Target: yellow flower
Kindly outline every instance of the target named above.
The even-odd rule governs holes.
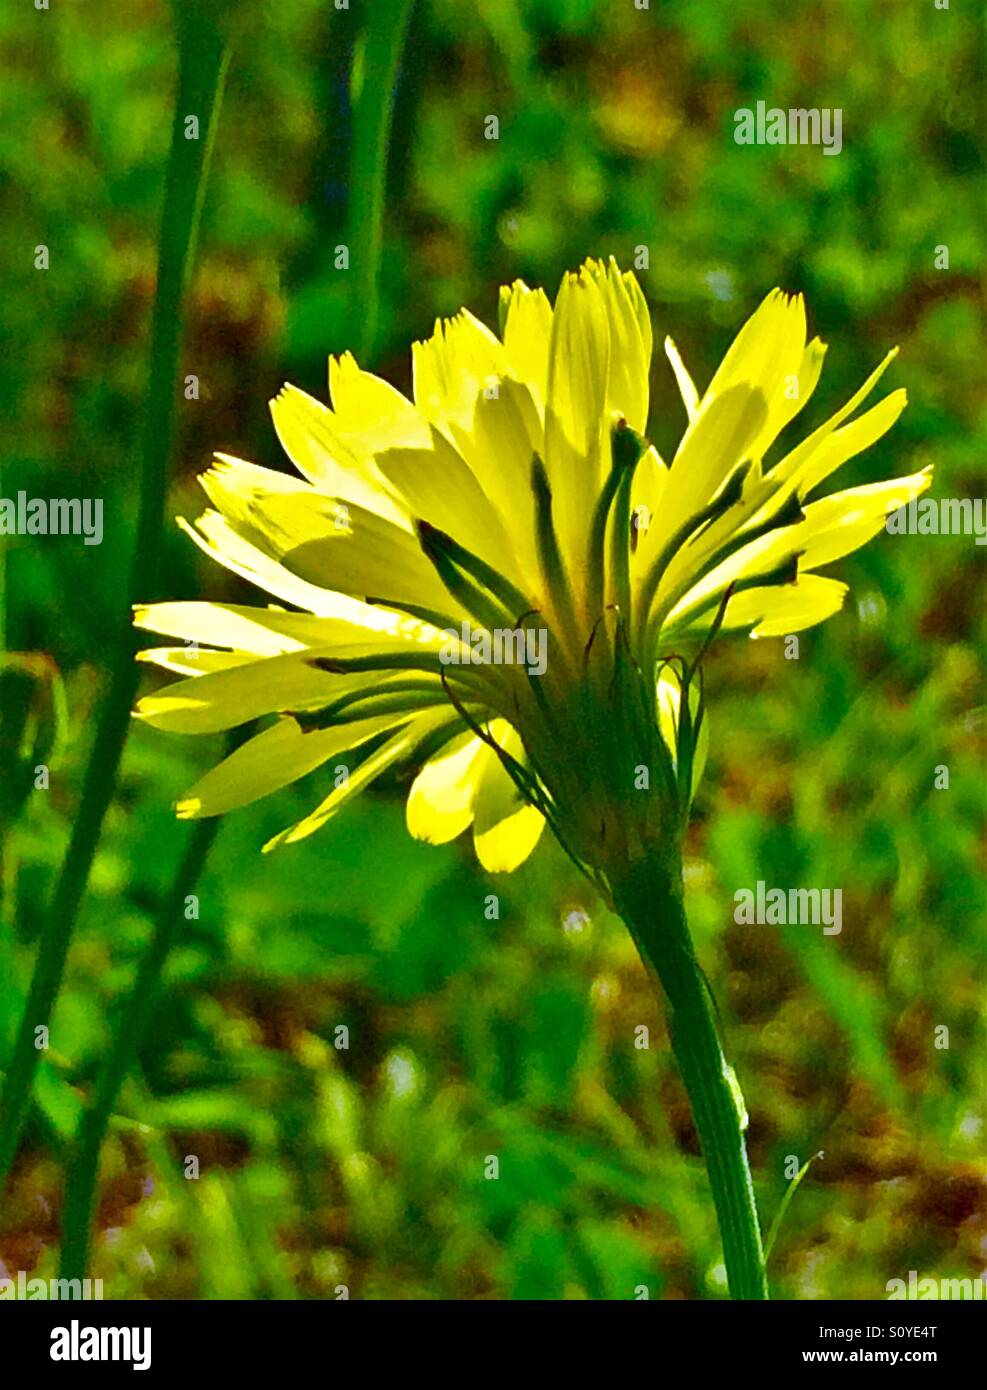
[[[929,471],[806,501],[837,468],[887,432],[906,403],[899,389],[851,420],[894,356],[892,351],[843,409],[774,463],[764,457],[817,385],[826,347],[807,340],[803,300],[774,290],[743,327],[701,396],[670,339],[664,345],[685,405],[687,425],[670,466],[645,439],[653,329],[639,284],[610,259],[566,275],[554,304],[519,281],[501,290],[501,338],[464,310],[413,347],[414,403],[346,355],[329,361],[331,408],[288,385],[271,404],[275,428],[300,477],[220,456],[201,481],[213,507],[185,530],[207,554],[277,600],[266,608],[194,602],[163,603],[137,609],[137,626],[195,645],[153,649],[139,656],[187,678],[139,701],[138,716],[157,727],[187,733],[216,732],[269,715],[277,718],[211,771],[177,804],[180,817],[216,815],[247,804],[329,763],[333,786],[320,806],[265,847],[301,840],[327,822],[347,799],[399,760],[421,765],[406,804],[411,834],[442,844],[471,826],[479,859],[491,871],[512,869],[532,851],[547,819],[565,847],[602,885],[646,843],[679,834],[703,757],[705,721],[696,651],[721,628],[762,636],[790,634],[838,611],[847,586],[816,571],[871,539],[893,511],[928,487]]]

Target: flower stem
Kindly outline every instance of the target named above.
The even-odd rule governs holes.
[[[122,1085],[146,1031],[165,963],[184,921],[182,909],[187,895],[197,882],[218,827],[218,819],[200,821],[190,837],[172,888],[160,909],[146,953],[141,960],[131,993],[118,1018],[111,1046],[102,1063],[93,1097],[81,1119],[66,1179],[60,1276],[66,1279],[85,1279],[88,1266],[93,1212],[101,1145]]]
[[[352,325],[358,348],[357,358],[364,364],[372,357],[376,342],[379,312],[379,278],[383,245],[383,222],[394,99],[413,0],[378,0],[368,10],[365,28],[360,40],[360,61],[354,65],[351,75],[353,134],[350,180],[349,243],[356,260],[353,278]]]
[[[717,1212],[730,1291],[733,1299],[764,1300],[768,1294],[761,1238],[737,1095],[723,1054],[708,988],[694,953],[684,910],[680,866],[668,864],[656,854],[632,864],[613,884],[614,905],[631,932],[645,965],[657,975],[671,1010],[669,1024],[673,1051],[689,1096]]]
[[[140,486],[140,507],[128,594],[130,604],[156,596],[161,548],[160,537],[175,420],[184,290],[194,251],[206,177],[229,54],[229,45],[204,8],[184,0],[175,7],[179,28],[179,76],[161,225],[157,287],[153,319]],[[112,800],[138,678],[129,608],[121,601],[119,630],[111,634],[112,666],[69,843],[51,905],[45,919],[31,983],[0,1098],[0,1194],[14,1159],[30,1108],[34,1078],[41,1055],[36,1044],[37,1028],[51,1024],[78,910],[82,902],[105,814]],[[200,139],[186,139],[185,118],[192,113],[200,119]]]

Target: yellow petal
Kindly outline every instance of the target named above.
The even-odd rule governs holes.
[[[666,495],[667,504],[660,518],[660,542],[664,542],[688,519],[706,506],[738,465],[751,457],[767,416],[767,405],[762,391],[740,382],[717,394],[705,396],[677,451],[671,467],[671,483]],[[654,546],[659,544],[659,533],[651,538]]]
[[[341,604],[357,604],[355,600],[320,589],[291,574],[276,560],[257,546],[241,537],[219,512],[209,510],[202,514],[191,527],[184,518],[177,518],[178,525],[208,557],[277,599],[320,616],[332,616],[338,614]]]
[[[465,308],[452,318],[438,321],[431,339],[413,344],[413,374],[415,403],[425,418],[444,429],[451,420],[466,427],[471,423],[475,403],[486,385],[502,376],[507,364],[505,350],[494,334]]]
[[[533,454],[542,452],[542,428],[529,387],[504,377],[499,383],[497,397],[481,396],[477,402],[471,431],[450,425],[450,434],[459,452],[495,507],[499,518],[510,539],[510,553],[516,564],[496,565],[501,571],[516,569],[530,592],[536,592],[539,580],[535,531],[535,507],[531,479]]]
[[[270,656],[317,646],[350,645],[383,636],[385,648],[388,641],[441,643],[441,633],[430,625],[391,611],[355,601],[346,595],[325,595],[339,599],[334,615],[319,618],[309,613],[294,613],[275,607],[261,608],[194,601],[138,605],[134,609],[134,626],[152,632],[212,646],[234,648],[260,656]]]
[[[890,514],[925,490],[931,482],[931,469],[914,475],[838,493],[806,506],[803,521],[768,534],[737,551],[691,589],[686,597],[671,612],[668,622],[674,622],[683,609],[727,588],[732,582],[774,570],[788,558],[798,556],[799,572],[820,568],[862,546],[881,530]]]
[[[264,609],[238,605],[217,604],[199,601],[180,601],[135,606],[133,621],[136,628],[210,646],[232,648],[259,656],[271,656],[312,646],[326,644],[350,630],[349,626],[304,613],[291,613],[275,608]]]
[[[563,553],[576,567],[585,550],[586,513],[598,495],[609,459],[609,421],[606,410],[610,363],[610,330],[602,295],[595,279],[583,269],[578,275],[566,273],[556,301],[551,332],[545,427],[545,465],[553,496],[553,517]]]
[[[511,872],[531,854],[541,835],[545,824],[542,814],[525,801],[494,751],[487,746],[474,805],[474,844],[480,864],[490,873]],[[520,762],[525,754],[520,738],[506,721],[496,720],[490,725],[490,734],[504,751]]]
[[[335,816],[348,799],[361,791],[389,767],[412,752],[421,741],[446,723],[455,722],[456,716],[445,710],[433,710],[416,717],[367,757],[357,770],[350,775],[346,782],[333,790],[313,812],[266,843],[263,848],[265,853],[285,844],[295,843],[313,834]]]
[[[221,461],[199,479],[205,490],[235,534],[274,560],[282,562],[286,570],[320,589],[346,593],[358,598],[383,597],[424,607],[442,606],[447,597],[405,517],[397,524],[377,511],[315,491],[310,485],[234,460]]]
[[[907,404],[907,392],[903,389],[897,389],[855,421],[833,433],[816,449],[806,459],[790,480],[802,496],[808,494],[845,462],[871,446],[893,426]]]
[[[389,520],[398,526],[410,530],[410,523],[374,466],[362,436],[342,431],[333,412],[319,401],[287,384],[270,404],[274,425],[283,448],[296,467],[320,490],[345,502],[354,503]]]
[[[258,504],[258,521],[262,523],[264,542],[288,572],[321,589],[345,593],[354,597],[430,609],[458,620],[463,615],[422,552],[417,536],[354,503],[342,503],[310,493],[307,498],[273,496]]]
[[[406,819],[409,832],[417,839],[434,844],[446,843],[457,837],[473,821],[473,806],[477,791],[478,771],[486,761],[487,747],[479,737],[468,732],[460,735],[425,763],[412,784],[406,804]]]
[[[449,533],[460,543],[501,570],[510,559],[511,547],[505,530],[489,499],[463,459],[443,434],[434,429],[429,448],[396,448],[377,455],[378,466],[405,500],[412,514]]]
[[[140,650],[136,654],[136,660],[154,665],[176,674],[193,677],[245,665],[258,660],[256,656],[247,652],[229,651],[219,651],[203,648],[189,647],[164,647]]]
[[[753,627],[751,635],[756,638],[786,635],[818,624],[840,610],[849,586],[839,581],[812,574],[802,574],[795,584],[748,590],[734,596],[727,605],[723,627],[730,629]]]
[[[530,856],[537,844],[545,827],[544,817],[531,805],[522,805],[499,821],[482,821],[478,810],[474,826],[474,844],[477,856],[484,869],[491,873],[512,872]]]
[[[330,359],[329,370],[330,392],[337,423],[351,447],[359,447],[365,456],[372,456],[382,449],[401,446],[422,447],[427,445],[429,437],[428,424],[413,404],[386,381],[360,369],[350,352]]]
[[[813,455],[857,408],[871,392],[892,361],[896,358],[899,349],[893,348],[853,396],[829,419],[771,468],[769,476],[777,484],[789,484],[798,478],[810,462]]]
[[[806,522],[796,528],[803,538],[804,553],[800,561],[800,570],[817,569],[859,548],[885,528],[886,519],[899,508],[926,491],[932,480],[931,467],[914,475],[843,491],[812,504],[805,509]]]
[[[806,324],[804,302],[801,295],[790,296],[775,288],[766,297],[737,334],[715,374],[704,397],[712,397],[740,383],[757,386],[769,401],[773,400],[787,376],[798,372],[804,355]]]
[[[247,805],[288,785],[325,763],[329,758],[356,750],[372,737],[408,717],[379,716],[323,730],[302,730],[295,720],[286,718],[248,740],[198,781],[176,804],[176,813],[183,819],[216,816]]]
[[[768,519],[794,491],[802,498],[843,463],[872,444],[894,424],[906,402],[906,393],[901,390],[892,393],[853,423],[834,432],[834,424],[845,418],[864,398],[895,354],[891,354],[845,407],[803,445],[762,475],[756,462],[745,480],[741,499],[699,537],[681,548],[664,577],[657,600],[658,608],[671,593],[679,594],[690,573],[696,574],[739,527],[753,527]],[[707,592],[724,585],[746,568],[748,561],[758,561],[763,569],[799,548],[794,542],[796,532],[790,530],[768,537],[739,553],[699,587]],[[804,365],[806,389],[818,375],[825,349],[816,339],[805,352],[808,360]],[[803,543],[808,532],[801,532],[798,538]],[[866,536],[855,544],[864,544]]]
[[[656,555],[656,541],[662,530],[661,520],[666,510],[666,494],[670,485],[670,471],[654,448],[650,447],[641,458],[635,471],[632,487],[632,544],[631,575],[635,585],[640,582]]]
[[[197,479],[216,508],[238,534],[271,557],[278,558],[291,546],[331,529],[340,504],[320,494],[302,481],[229,458],[221,458]]]
[[[805,406],[813,394],[820,377],[828,346],[815,337],[805,348],[797,373],[789,374],[783,382],[783,391],[775,405],[771,423],[771,439],[775,439],[781,431]],[[769,446],[771,440],[765,442],[765,452]]]
[[[219,512],[208,511],[197,519],[194,529],[180,517],[178,524],[210,558],[272,595],[318,616],[370,632],[411,634],[424,629],[423,625],[345,594],[320,587],[290,572],[285,565],[240,535]]]
[[[136,716],[158,727],[181,733],[211,733],[233,728],[265,714],[317,709],[343,695],[378,686],[382,678],[379,672],[338,673],[324,670],[313,664],[317,658],[364,658],[392,654],[399,658],[416,651],[437,658],[446,641],[441,631],[422,624],[407,624],[417,635],[374,633],[369,641],[335,641],[323,646],[307,648],[173,683],[138,702]]]
[[[530,290],[520,279],[509,287],[505,286],[501,289],[502,308],[505,315],[503,337],[507,358],[507,370],[517,381],[525,383],[531,390],[538,409],[543,415],[547,396],[548,359],[552,325],[552,308],[543,289]]]
[[[689,421],[693,419],[697,412],[699,399],[697,389],[684,363],[674,342],[670,337],[666,337],[664,344],[665,351],[673,370]]]
[[[804,304],[801,295],[789,296],[777,289],[769,293],[738,333],[723,359],[701,401],[683,441],[684,448],[691,432],[719,397],[742,387],[760,394],[766,412],[747,446],[751,458],[759,459],[800,404],[797,392],[805,358],[806,324]],[[721,469],[717,477],[721,482],[727,475],[728,469]]]
[[[234,728],[262,715],[278,712],[318,708],[343,693],[380,678],[366,675],[344,676],[328,673],[311,665],[312,658],[339,655],[339,648],[332,646],[277,656],[179,681],[138,701],[135,716],[157,727],[180,733],[212,733]]]
[[[638,433],[646,431],[649,400],[649,375],[652,350],[652,330],[647,306],[635,276],[630,271],[622,274],[611,256],[609,262],[587,261],[583,269],[599,289],[609,328],[609,365],[606,398],[606,412],[623,416]]]

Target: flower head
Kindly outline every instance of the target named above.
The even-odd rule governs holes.
[[[679,835],[703,757],[705,731],[700,659],[708,641],[721,629],[774,637],[814,625],[840,609],[847,586],[817,572],[877,534],[888,515],[927,487],[929,472],[813,498],[830,474],[889,430],[906,403],[901,389],[856,415],[895,354],[889,354],[844,407],[781,458],[765,461],[779,434],[808,401],[820,377],[826,346],[807,337],[803,298],[772,291],[741,330],[704,393],[699,393],[670,338],[664,345],[686,409],[687,427],[669,465],[646,440],[653,329],[640,285],[610,259],[566,275],[554,304],[519,281],[502,289],[500,338],[465,310],[413,347],[414,403],[346,355],[329,361],[331,408],[288,385],[271,404],[276,431],[299,477],[220,455],[201,481],[213,507],[185,530],[206,553],[277,600],[266,608],[192,602],[138,608],[136,625],[196,645],[143,651],[140,657],[187,677],[140,701],[138,716],[179,733],[215,732],[270,715],[276,719],[213,769],[177,804],[179,816],[215,815],[251,802],[332,761],[360,759],[312,812],[266,846],[301,840],[327,822],[349,798],[398,761],[420,765],[406,804],[409,829],[421,839],[445,843],[472,825],[478,857],[489,870],[512,869],[531,852],[547,820],[568,852],[606,888],[611,869],[638,856],[643,844]]]

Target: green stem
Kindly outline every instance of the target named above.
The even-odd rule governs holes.
[[[383,220],[394,93],[413,0],[376,0],[368,10],[358,61],[354,62],[351,83],[353,127],[350,173],[350,212],[348,237],[354,262],[351,337],[358,344],[357,358],[364,364],[371,358],[376,342],[379,300],[379,273],[383,241]]]
[[[81,1118],[66,1182],[60,1276],[69,1279],[84,1279],[88,1265],[92,1217],[102,1142],[120,1089],[146,1029],[164,966],[184,919],[184,901],[197,882],[218,827],[218,819],[200,821],[188,842],[178,874],[157,918],[149,945],[140,963],[134,986],[117,1022],[110,1051],[104,1059],[90,1105]]]
[[[229,54],[225,39],[205,8],[178,3],[175,10],[179,28],[179,77],[164,198],[142,454],[140,507],[127,604],[121,604],[121,627],[112,637],[113,664],[67,852],[41,936],[33,976],[0,1101],[0,1193],[12,1165],[30,1106],[33,1082],[40,1055],[36,1045],[36,1029],[50,1026],[76,917],[86,887],[104,816],[111,802],[138,680],[129,610],[131,604],[154,596],[158,587],[160,539],[177,400],[184,288],[194,252],[205,181]],[[198,116],[199,139],[186,139],[186,115]]]
[[[7,613],[8,609],[7,585],[8,581],[7,552],[8,541],[4,540],[0,545],[0,655],[6,652],[8,639]],[[2,462],[0,462],[0,496],[3,496],[3,473]]]
[[[768,1294],[762,1245],[738,1099],[723,1053],[706,982],[694,954],[684,909],[680,865],[672,867],[655,853],[629,866],[613,885],[614,905],[630,930],[644,962],[657,975],[669,1005],[672,1048],[688,1093],[714,1198],[731,1296],[736,1299],[766,1299]]]

